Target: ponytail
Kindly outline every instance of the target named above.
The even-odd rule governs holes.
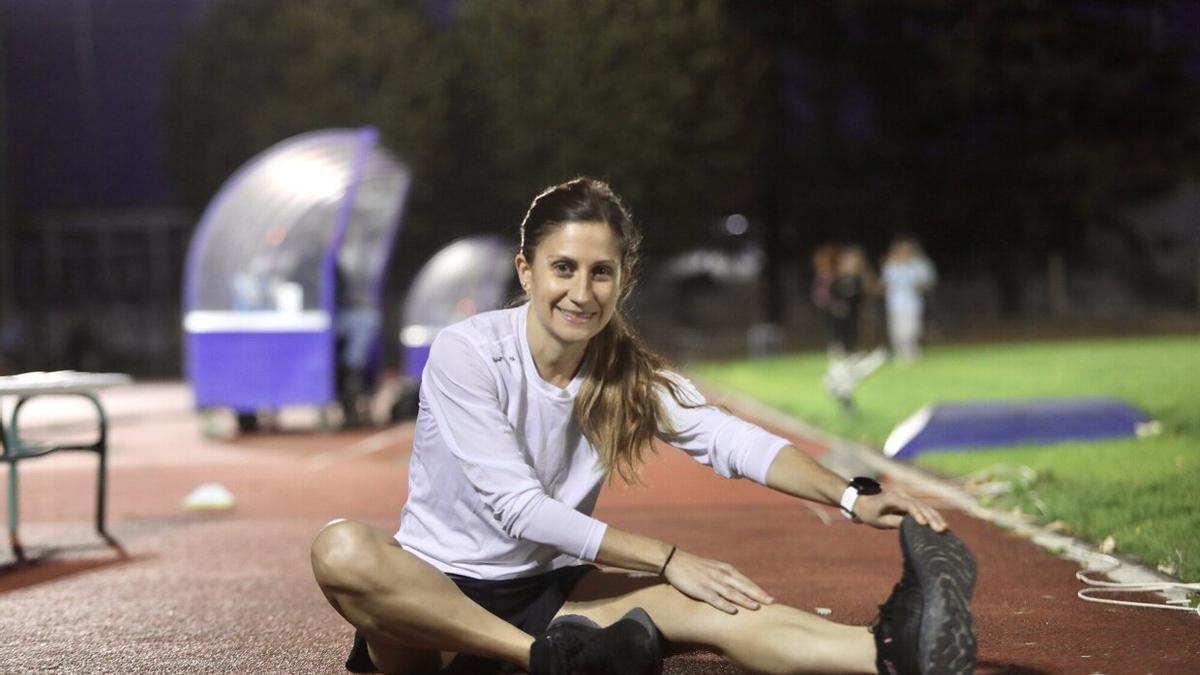
[[[653,449],[653,440],[658,433],[673,433],[674,429],[660,398],[661,392],[668,391],[681,406],[694,407],[679,390],[677,383],[665,375],[663,359],[647,348],[629,326],[619,310],[603,330],[591,340],[586,361],[584,379],[575,400],[575,417],[583,434],[597,450],[600,463],[610,481],[618,474],[626,483],[638,483],[639,468]]]

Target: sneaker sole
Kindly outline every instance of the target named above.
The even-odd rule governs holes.
[[[921,584],[923,607],[919,635],[918,656],[922,675],[948,675],[969,674],[974,671],[976,656],[976,640],[973,630],[970,607],[976,576],[975,560],[962,541],[951,532],[937,533],[906,516],[901,527],[902,550]]]

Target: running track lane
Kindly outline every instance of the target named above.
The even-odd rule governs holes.
[[[365,433],[262,435],[229,442],[203,440],[193,416],[162,414],[114,422],[110,490],[110,527],[126,548],[124,559],[98,544],[89,529],[93,465],[86,456],[54,456],[22,465],[23,535],[39,563],[16,569],[6,548],[0,550],[0,633],[7,637],[0,655],[0,672],[188,672],[339,673],[350,630],[320,597],[308,568],[307,544],[323,523],[335,516],[356,517],[391,530],[403,501],[408,433],[399,428],[384,443]],[[657,536],[693,552],[729,561],[785,602],[810,611],[827,608],[833,621],[868,623],[899,574],[900,556],[895,534],[852,524],[825,507],[811,507],[743,481],[725,481],[674,450],[665,449],[645,468],[645,487],[612,486],[602,496],[597,515],[618,526]],[[952,526],[977,555],[980,577],[975,602],[981,673],[1200,673],[1200,616],[1088,604],[1075,599],[1074,564],[1047,555],[1028,542],[957,512],[947,513]],[[218,481],[235,493],[239,504],[229,513],[182,512],[178,502],[193,486]],[[670,659],[666,673],[735,673],[735,669],[711,655],[698,654]],[[807,451],[820,456],[822,447],[796,439]],[[353,459],[330,462],[343,453]]]

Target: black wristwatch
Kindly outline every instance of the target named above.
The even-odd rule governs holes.
[[[841,511],[845,517],[852,520],[857,520],[854,508],[860,496],[867,495],[875,495],[881,493],[882,489],[877,481],[868,477],[859,476],[852,479],[843,493],[840,502]]]

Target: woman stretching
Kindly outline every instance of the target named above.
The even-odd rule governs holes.
[[[974,561],[937,511],[861,477],[849,481],[825,469],[786,441],[707,404],[691,383],[669,371],[633,334],[620,310],[633,286],[640,237],[620,199],[602,182],[580,177],[536,196],[521,226],[516,268],[528,302],[512,308],[477,315],[439,333],[424,371],[410,470],[410,490],[396,535],[344,519],[325,526],[311,546],[316,580],[332,606],[357,629],[347,668],[353,672],[409,673],[527,671],[535,675],[581,673],[638,674],[659,672],[664,654],[706,646],[752,672],[967,673],[973,669],[975,649],[969,606],[974,583]],[[878,528],[900,528],[905,571],[872,627],[843,626],[774,602],[768,593],[728,564],[696,555],[657,539],[611,527],[591,516],[601,487],[611,476],[633,480],[656,436],[728,478],[746,478],[799,498],[841,507],[847,516]]]

